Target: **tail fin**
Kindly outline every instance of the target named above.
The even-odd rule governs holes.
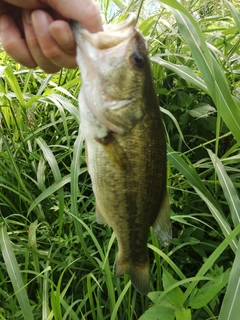
[[[130,275],[132,284],[136,290],[140,293],[144,295],[148,294],[149,290],[150,279],[149,270],[149,264],[148,259],[145,264],[136,263],[136,264],[125,262],[127,263],[123,263],[118,259],[116,268],[116,272],[115,275],[118,276],[125,274],[129,274]]]

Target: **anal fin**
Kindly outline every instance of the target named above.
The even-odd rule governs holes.
[[[97,200],[96,203],[96,210],[95,208],[96,216],[96,220],[98,224],[105,224],[107,223],[101,212],[97,203]]]
[[[165,246],[169,245],[172,239],[172,231],[170,219],[170,207],[167,192],[166,190],[161,204],[161,205],[159,213],[153,225],[153,229],[155,234],[159,241],[163,246]]]

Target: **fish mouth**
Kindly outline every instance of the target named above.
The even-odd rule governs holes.
[[[85,29],[80,26],[77,22],[71,20],[71,28],[74,34],[77,43],[81,46],[81,41],[84,40],[88,42],[96,49],[102,50],[114,47],[121,43],[127,39],[131,39],[135,35],[137,31],[135,27],[136,27],[136,14],[131,13],[126,20],[117,24],[113,25],[104,25],[104,30],[96,33],[91,33]]]
[[[132,41],[138,33],[136,26],[136,14],[130,14],[127,19],[120,23],[113,25],[104,25],[103,30],[96,33],[91,33],[82,27],[76,22],[72,21],[71,26],[77,45],[77,62],[81,71],[82,79],[82,96],[81,105],[85,104],[99,123],[115,133],[122,134],[129,130],[129,125],[119,117],[112,114],[119,114],[121,108],[124,112],[132,101],[132,97],[114,97],[108,94],[106,88],[108,86],[106,78],[104,74],[111,74],[112,70],[119,68],[125,63],[128,51],[132,48]],[[83,92],[89,92],[88,96]]]

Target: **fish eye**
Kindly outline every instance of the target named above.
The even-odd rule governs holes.
[[[131,57],[132,64],[138,68],[143,68],[145,65],[145,59],[143,55],[138,51],[137,51],[133,53]]]

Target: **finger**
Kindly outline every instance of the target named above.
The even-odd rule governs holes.
[[[64,52],[69,53],[67,54],[75,55],[76,53],[76,43],[73,34],[69,25],[66,21],[60,20],[52,22],[49,29],[49,30],[52,36]]]
[[[19,29],[11,17],[7,15],[3,15],[0,19],[0,30],[1,42],[4,49],[14,60],[27,67],[32,68],[36,67],[36,65],[37,65],[28,49],[26,41],[22,37]]]
[[[55,39],[54,39],[49,31],[49,29],[53,21],[52,17],[46,12],[39,10],[35,10],[32,14],[32,23],[35,35],[36,35],[37,41],[41,51],[45,59],[52,63],[52,64],[61,68],[62,67],[72,68],[76,66],[75,51],[72,55],[65,52],[59,45]],[[45,70],[46,70],[45,63],[42,56],[37,56],[31,51],[34,58],[37,63],[39,63],[39,66]],[[39,54],[39,51],[36,53]]]
[[[21,8],[35,9],[39,9],[47,6],[40,0],[21,0],[23,1],[15,0],[4,0],[4,2],[6,2]]]
[[[50,6],[66,18],[78,21],[82,26],[91,32],[97,32],[102,30],[102,25],[101,14],[100,10],[99,5],[92,0],[67,0],[69,1],[63,0],[41,0]]]
[[[48,30],[49,24],[53,21],[45,21],[45,25],[41,26],[41,28],[35,32],[32,21],[32,17],[35,11],[31,11],[27,9],[23,11],[23,22],[25,35],[27,44],[32,56],[36,62],[38,66],[46,72],[50,73],[54,73],[58,71],[59,71],[60,68],[50,61],[44,54],[39,43],[39,38],[37,34],[37,32],[40,34],[44,33],[48,34]]]

